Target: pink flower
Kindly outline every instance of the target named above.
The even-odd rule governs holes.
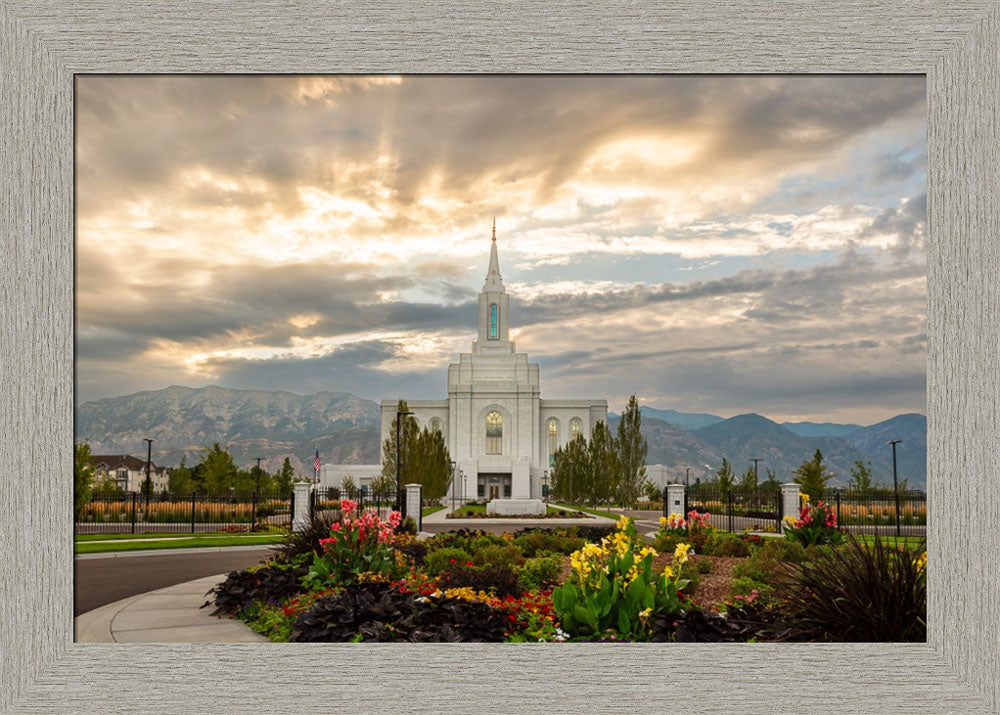
[[[330,528],[332,532],[339,533],[341,530],[341,524],[339,522],[332,524]]]
[[[401,520],[401,513],[398,511],[391,511],[388,515],[388,520],[392,527],[395,528],[398,526]]]

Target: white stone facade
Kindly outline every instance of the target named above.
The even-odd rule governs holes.
[[[464,353],[448,369],[448,396],[441,400],[405,400],[420,429],[428,426],[441,430],[457,469],[453,485],[454,497],[469,499],[541,500],[552,453],[569,442],[577,431],[588,439],[596,422],[608,420],[606,399],[569,399],[547,400],[540,397],[539,368],[509,340],[510,321],[509,302],[500,274],[494,229],[488,273],[478,301],[478,334],[470,353]],[[341,475],[351,472],[356,482],[363,469],[380,469],[377,465],[329,465],[320,472],[323,486],[338,486]],[[398,407],[396,398],[381,402],[381,439],[389,438]]]

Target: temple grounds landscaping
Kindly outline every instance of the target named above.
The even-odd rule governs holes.
[[[695,511],[661,518],[658,531],[644,538],[630,518],[623,516],[613,525],[518,530],[498,535],[463,528],[418,541],[413,523],[392,511],[385,520],[344,498],[336,521],[314,518],[306,529],[287,536],[269,561],[232,574],[209,593],[208,607],[218,616],[236,618],[274,641],[319,642],[344,641],[456,642],[679,641],[923,641],[926,637],[926,554],[922,542],[862,540],[840,531],[823,503],[804,505],[797,519],[790,519],[783,537],[728,533],[713,527],[709,515]]]

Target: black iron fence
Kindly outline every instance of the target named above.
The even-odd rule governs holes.
[[[199,533],[223,531],[251,531],[271,527],[289,529],[292,510],[292,498],[275,492],[230,493],[226,494],[143,494],[139,492],[127,492],[120,494],[93,495],[90,501],[81,508],[76,520],[75,530],[77,534],[164,533]]]
[[[685,490],[685,515],[694,510],[701,514],[708,513],[710,521],[714,527],[732,532],[746,530],[781,533],[781,489],[751,488],[736,486],[728,490],[723,489],[716,485],[696,485]]]
[[[811,502],[815,504],[821,498],[837,515],[837,522],[841,529],[852,533],[909,536],[926,536],[927,514],[926,492],[912,490],[895,492],[891,489],[858,490],[854,489],[837,489],[828,491],[820,498],[811,497]]]
[[[343,489],[335,487],[317,487],[312,490],[310,496],[310,515],[315,516],[317,512],[327,516],[338,517],[341,510],[341,499],[346,498],[357,503],[358,512],[374,509],[382,518],[386,518],[390,510],[398,510],[400,501],[395,490],[381,491],[374,491],[367,488]]]

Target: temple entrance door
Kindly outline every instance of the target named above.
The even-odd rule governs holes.
[[[489,487],[489,496],[491,500],[500,498],[501,485],[491,484]]]

